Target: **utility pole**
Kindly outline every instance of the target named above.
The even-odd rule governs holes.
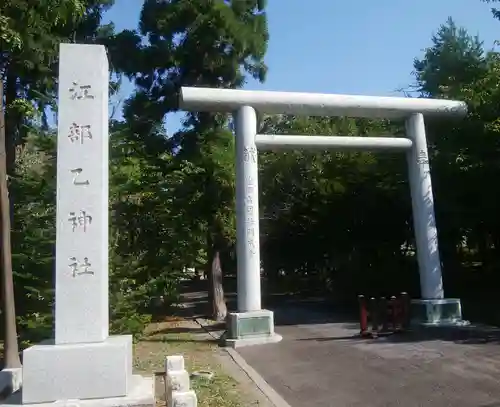
[[[11,243],[11,222],[9,196],[7,178],[7,160],[6,137],[6,129],[4,93],[3,78],[0,74],[0,246],[2,295],[3,305],[2,311],[4,326],[4,368],[16,368],[21,367],[17,334],[15,304],[13,278]]]

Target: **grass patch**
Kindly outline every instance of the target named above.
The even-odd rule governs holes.
[[[238,387],[238,382],[224,372],[223,366],[219,362],[218,355],[221,351],[215,342],[206,335],[194,321],[168,321],[164,322],[151,324],[144,339],[135,345],[134,360],[134,368],[137,373],[148,374],[164,371],[164,360],[167,355],[180,354],[184,356],[186,367],[189,373],[202,370],[208,370],[214,373],[214,377],[210,381],[200,377],[191,379],[192,388],[196,391],[198,399],[198,406],[203,407],[237,407],[245,405]],[[164,398],[157,393],[159,404],[164,406]],[[163,391],[163,386],[159,390]]]

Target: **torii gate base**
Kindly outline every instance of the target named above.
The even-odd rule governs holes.
[[[238,312],[230,314],[227,344],[234,347],[276,342],[282,338],[274,332],[273,311],[261,310],[261,266],[259,248],[259,209],[257,148],[294,148],[394,150],[406,151],[409,179],[411,193],[417,255],[422,299],[412,301],[412,323],[422,325],[453,325],[462,320],[460,299],[444,299],[430,171],[423,114],[432,115],[464,116],[467,110],[465,103],[456,101],[430,99],[378,97],[234,90],[230,89],[181,88],[180,108],[196,111],[233,112],[236,126],[236,187]],[[379,118],[406,118],[406,138],[393,137],[282,136],[257,134],[257,109],[260,113],[279,114],[341,116]]]

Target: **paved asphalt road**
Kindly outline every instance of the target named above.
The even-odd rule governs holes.
[[[390,407],[394,406],[411,407],[421,406],[432,407],[500,407],[500,344],[498,332],[479,333],[475,331],[444,332],[406,337],[372,340],[362,340],[355,338],[358,331],[355,324],[334,319],[314,306],[291,304],[283,304],[274,308],[277,330],[283,337],[283,341],[278,344],[256,346],[237,349],[243,357],[293,407],[313,406],[318,407]]]

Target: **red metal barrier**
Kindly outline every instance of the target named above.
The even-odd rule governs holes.
[[[378,335],[379,331],[379,320],[380,312],[378,308],[377,300],[373,297],[370,300],[370,306],[369,315],[371,318],[371,323],[372,327],[371,334],[372,337],[376,337]]]
[[[360,314],[360,335],[363,336],[368,332],[368,313],[366,301],[364,296],[363,295],[359,295],[358,297]]]
[[[388,300],[384,297],[378,299],[371,297],[368,303],[365,296],[361,295],[358,296],[360,317],[360,336],[374,338],[380,335],[402,332],[408,330],[410,325],[410,298],[408,294],[404,292],[399,297],[393,296]]]

